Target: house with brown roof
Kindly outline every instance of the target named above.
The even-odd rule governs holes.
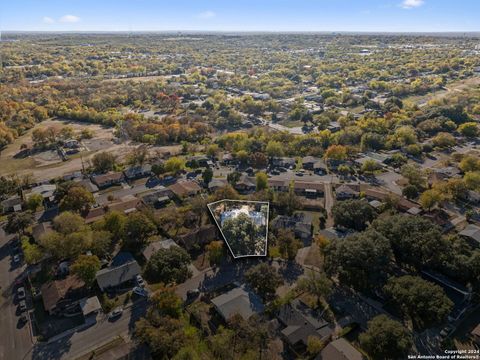
[[[195,182],[193,181],[188,180],[184,181],[180,181],[176,183],[169,186],[168,187],[169,190],[180,199],[196,195],[202,190],[200,186]]]
[[[234,187],[237,191],[243,194],[246,194],[255,191],[256,187],[256,181],[254,177],[250,177],[243,174],[240,178],[236,183]]]
[[[121,172],[111,172],[104,174],[100,175],[92,176],[91,181],[99,188],[104,188],[115,185],[119,184],[124,181],[124,174]]]
[[[337,200],[344,200],[358,198],[360,194],[358,191],[347,185],[343,184],[339,186],[339,187],[335,189],[336,197]]]
[[[121,213],[127,214],[141,209],[145,206],[141,199],[139,199],[133,196],[128,196],[123,198],[119,201],[108,204],[104,206],[90,209],[85,218],[86,224],[94,222],[103,218],[108,211],[117,211]]]
[[[344,338],[338,338],[327,345],[320,353],[314,360],[363,360],[364,356]]]
[[[316,182],[298,181],[294,181],[293,187],[296,194],[302,196],[311,197],[313,198],[323,196],[324,192],[324,184],[322,183]]]
[[[289,190],[289,181],[285,180],[277,179],[273,179],[269,178],[268,181],[268,186],[275,191],[281,192],[285,192]]]
[[[76,306],[85,294],[85,283],[75,275],[70,275],[63,279],[51,281],[42,285],[41,287],[41,291],[44,308],[50,315],[59,314]]]

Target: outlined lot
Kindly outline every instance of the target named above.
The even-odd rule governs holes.
[[[208,204],[207,206],[227,245],[234,258],[267,256],[269,202],[234,200],[225,199]]]

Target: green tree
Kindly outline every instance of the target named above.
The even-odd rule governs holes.
[[[53,228],[60,233],[66,235],[81,231],[85,229],[85,222],[83,218],[79,215],[75,213],[69,211],[65,211],[60,214],[54,218],[53,223]]]
[[[417,187],[413,185],[408,185],[402,189],[402,195],[409,199],[414,199],[418,196],[419,192]]]
[[[112,153],[106,152],[102,152],[94,155],[92,159],[92,164],[94,168],[95,171],[98,172],[103,173],[114,169],[116,162],[116,157]]]
[[[30,242],[30,241],[27,236],[23,236],[21,240],[21,243],[22,249],[26,263],[31,265],[32,264],[36,264],[42,260],[44,256],[44,254],[41,247],[36,244]]]
[[[391,319],[384,315],[379,315],[368,322],[368,328],[364,333],[360,334],[359,339],[361,345],[374,360],[389,360],[404,359],[407,355],[413,344],[412,335],[399,322]]]
[[[127,216],[124,214],[117,211],[108,211],[105,215],[101,223],[101,228],[111,233],[113,237],[117,241],[125,237],[125,225],[127,221]]]
[[[333,282],[327,277],[325,273],[318,273],[312,270],[307,273],[306,277],[301,278],[298,283],[298,287],[303,291],[305,291],[316,298],[317,308],[320,308],[320,304],[322,297],[327,297],[331,294]]]
[[[425,191],[420,195],[419,201],[422,207],[423,208],[429,211],[440,202],[443,198],[442,194],[435,189],[430,189]]]
[[[298,210],[302,208],[302,203],[299,197],[295,193],[294,189],[293,184],[289,184],[289,190],[286,194],[285,192],[276,193],[276,201],[278,205],[278,208],[282,210],[285,214],[289,215],[293,214],[295,210]]]
[[[394,305],[398,307],[405,315],[410,317],[419,328],[424,328],[428,326],[437,325],[441,324],[445,319],[452,309],[453,305],[452,301],[447,297],[441,287],[419,277],[406,275],[398,278],[392,277],[384,287],[384,291],[391,299]]]
[[[474,172],[467,172],[464,177],[464,182],[468,189],[475,190],[477,191],[480,190],[480,174],[479,170]]]
[[[144,214],[140,212],[130,213],[125,223],[125,234],[124,241],[126,245],[133,247],[141,246],[145,243],[148,238],[156,233],[157,229],[154,223]]]
[[[368,159],[362,164],[361,171],[364,173],[368,174],[372,174],[376,171],[380,169],[380,167],[378,163],[373,160]]]
[[[185,160],[179,157],[170,157],[165,163],[164,167],[166,172],[177,173],[181,171],[185,168]]]
[[[296,239],[292,230],[284,229],[279,229],[276,235],[275,239],[281,255],[282,257],[290,260],[294,260],[296,256],[298,249],[302,246],[301,242]]]
[[[280,157],[284,156],[284,147],[280,142],[271,140],[268,143],[265,150],[268,157],[272,158],[275,157]]]
[[[82,214],[86,214],[89,210],[91,206],[96,202],[92,194],[85,187],[76,185],[78,186],[71,186],[63,198],[60,203],[60,211],[71,211],[78,212]]]
[[[367,226],[367,224],[374,220],[376,216],[374,208],[367,202],[363,200],[354,199],[352,200],[338,201],[332,208],[332,213],[334,220],[336,226],[341,226],[359,231],[364,230]]]
[[[364,232],[349,236],[344,239],[335,239],[325,248],[325,269],[330,276],[337,276],[342,283],[352,286],[360,290],[369,289],[380,286],[384,282],[385,277],[389,270],[393,255],[388,239],[378,232],[370,229]]]
[[[480,159],[475,156],[465,155],[459,164],[459,168],[465,173],[469,172],[480,171]]]
[[[181,349],[185,344],[187,340],[184,330],[184,322],[179,319],[166,316],[161,317],[156,316],[150,320],[142,318],[135,323],[135,337],[141,342],[148,344],[154,359],[172,359]]]
[[[479,134],[478,124],[474,122],[468,122],[463,124],[462,124],[458,127],[458,131],[464,136],[469,138],[473,138],[478,136]]]
[[[433,144],[438,147],[443,148],[449,148],[455,145],[456,141],[454,136],[448,133],[442,132],[436,135],[432,140]]]
[[[224,250],[223,241],[213,241],[208,244],[207,244],[205,248],[208,253],[208,257],[210,264],[215,265],[219,265],[221,262],[223,258],[224,254]]]
[[[410,185],[414,185],[418,188],[424,188],[425,184],[425,180],[426,181],[424,172],[420,169],[420,167],[416,165],[407,164],[401,167],[401,175],[406,178],[409,182]]]
[[[321,351],[325,346],[325,344],[319,337],[315,336],[309,336],[307,339],[307,351],[310,356],[314,357],[320,353]]]
[[[207,167],[203,172],[202,177],[204,182],[208,187],[208,185],[211,181],[213,177],[213,172],[211,168]]]
[[[161,285],[158,290],[155,291],[150,298],[151,306],[149,310],[149,317],[153,315],[156,316],[168,316],[173,318],[177,318],[181,317],[182,313],[182,300],[175,292],[175,287],[171,286],[167,286]]]
[[[268,178],[266,173],[262,172],[258,172],[256,175],[256,190],[259,191],[264,190],[268,188]]]
[[[33,215],[30,211],[19,213],[15,212],[7,216],[7,223],[5,226],[5,231],[11,234],[16,233],[23,234],[26,229],[32,224],[34,220]]]
[[[70,269],[72,274],[76,274],[79,278],[83,280],[88,287],[89,287],[94,283],[97,271],[100,270],[101,265],[100,261],[98,257],[94,255],[80,255],[77,259],[72,265]]]
[[[185,324],[181,317],[182,314],[181,309],[182,300],[175,294],[175,288],[163,286],[150,297],[151,305],[148,310],[146,316],[135,323],[135,330],[134,335],[139,341],[148,344],[151,350],[153,357],[157,359],[172,359],[186,344],[191,335],[187,337],[185,330]]]
[[[177,246],[173,246],[168,249],[161,249],[154,253],[147,263],[145,270],[145,276],[149,279],[155,282],[162,282],[167,284],[172,283],[182,283],[191,275],[188,266],[191,261],[189,254],[183,249]]]
[[[42,206],[43,202],[43,196],[40,194],[32,194],[28,199],[26,202],[26,205],[27,209],[33,212],[35,212]]]
[[[245,274],[246,280],[249,284],[262,298],[265,301],[272,298],[275,294],[276,290],[283,282],[281,276],[277,273],[276,269],[269,265],[265,263],[261,263],[249,269]]]
[[[265,244],[263,240],[265,236],[265,226],[257,226],[247,214],[242,213],[237,216],[225,220],[222,226],[222,232],[227,240],[232,252],[238,256],[248,256],[257,253],[263,253]]]
[[[446,261],[445,256],[450,252],[451,244],[442,236],[439,228],[430,221],[421,217],[408,217],[398,214],[392,216],[379,218],[372,223],[372,227],[377,231],[384,235],[389,241],[394,252],[397,262],[413,265],[417,267],[425,266],[432,267],[437,267]]]

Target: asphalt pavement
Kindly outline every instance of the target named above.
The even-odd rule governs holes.
[[[12,261],[12,248],[9,242],[14,236],[5,234],[3,228],[0,228],[0,359],[17,360],[28,358],[28,354],[34,344],[31,335],[30,324],[19,321],[18,302],[14,293],[16,289],[15,283],[24,271],[25,267],[21,265],[15,265]]]

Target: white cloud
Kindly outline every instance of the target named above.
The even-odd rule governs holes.
[[[404,0],[401,5],[401,7],[405,9],[409,9],[416,8],[421,6],[426,2],[423,0]]]
[[[46,16],[42,18],[43,23],[48,24],[52,24],[56,21],[53,18]]]
[[[72,15],[65,15],[61,17],[59,21],[63,23],[76,23],[80,21],[80,18],[78,16]]]
[[[203,19],[208,19],[212,18],[216,16],[215,12],[208,10],[206,11],[204,11],[198,14],[197,17]]]

